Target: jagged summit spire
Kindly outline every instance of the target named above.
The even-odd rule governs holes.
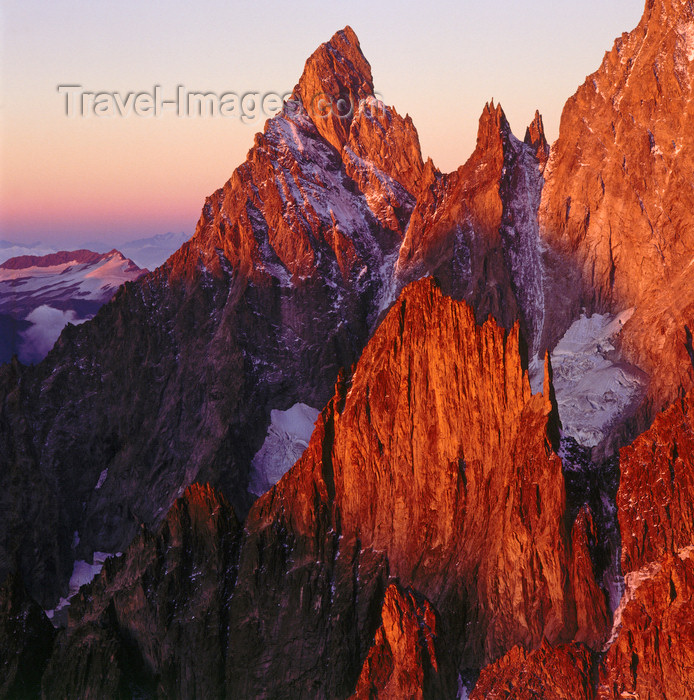
[[[486,103],[479,121],[477,141],[477,149],[487,150],[494,145],[496,145],[503,141],[510,131],[510,126],[503,110],[500,104],[495,105],[493,98],[490,103]]]
[[[347,25],[343,29],[336,32],[328,43],[342,42],[346,42],[350,45],[359,49],[360,45],[359,40],[355,32],[351,26]]]
[[[351,27],[347,26],[342,30],[336,32],[329,41],[320,45],[307,61],[298,85],[294,91],[306,109],[322,136],[340,151],[347,139],[352,119],[360,100],[373,94],[373,83],[370,65],[362,53],[357,35]]]
[[[486,103],[480,118],[480,123],[487,120],[500,128],[507,128],[509,125],[504,111],[500,103],[495,104],[493,97],[490,102]]]
[[[533,120],[526,129],[525,142],[530,145],[534,145],[541,139],[545,139],[544,125],[542,116],[538,110],[536,110]]]
[[[527,145],[531,146],[535,152],[542,169],[547,161],[549,155],[550,147],[547,141],[544,129],[543,119],[539,111],[540,110],[536,110],[534,118],[526,130],[524,141]]]

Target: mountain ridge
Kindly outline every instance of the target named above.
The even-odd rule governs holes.
[[[694,648],[686,625],[690,586],[690,510],[676,499],[686,491],[692,459],[677,426],[687,426],[689,410],[673,408],[653,423],[659,408],[686,392],[692,378],[687,228],[686,156],[672,155],[670,189],[641,191],[650,176],[661,180],[660,133],[693,134],[689,109],[663,111],[657,86],[664,80],[684,100],[691,86],[686,32],[671,29],[692,13],[692,4],[648,1],[640,27],[622,38],[566,106],[559,139],[548,149],[539,112],[519,141],[499,105],[486,104],[480,122],[477,147],[465,165],[446,175],[422,157],[414,124],[374,98],[370,67],[348,27],[311,55],[292,98],[256,137],[247,159],[205,203],[194,236],[159,269],[121,289],[90,324],[66,328],[45,364],[27,368],[15,362],[0,368],[0,445],[10,464],[0,476],[0,575],[14,567],[45,607],[63,593],[73,564],[100,552],[123,551],[76,600],[44,679],[44,691],[97,689],[108,669],[106,692],[168,693],[183,684],[194,694],[312,693],[329,697],[371,692],[455,693],[455,675],[473,677],[487,665],[480,693],[508,680],[507,697],[531,675],[533,686],[567,694],[566,684],[580,683],[587,698],[677,685]],[[617,415],[601,445],[581,445],[562,428],[560,409],[574,385],[552,378],[573,365],[549,360],[556,349],[571,360],[621,367],[627,359],[648,370],[646,399]],[[285,475],[257,500],[248,491],[251,464],[263,445],[272,414],[300,404],[323,408],[305,452]],[[152,640],[166,634],[164,616],[150,617],[144,598],[158,610],[184,599],[215,620],[213,636],[192,620],[177,631],[205,651],[206,681],[191,666],[189,646],[172,643],[160,657]],[[613,335],[596,338],[595,358],[571,348],[571,330],[595,311]],[[675,635],[676,653],[666,670],[647,663],[661,630]],[[133,659],[141,687],[129,688],[122,672]],[[650,216],[651,207],[669,208],[672,229]],[[666,552],[651,531],[667,517]],[[651,77],[662,39],[672,54]],[[156,567],[164,551],[177,575]],[[645,72],[642,100],[632,71]],[[315,96],[328,100],[332,111],[322,114]],[[656,489],[661,474],[679,485]],[[651,519],[644,535],[639,512]],[[614,452],[650,426],[630,447]],[[629,149],[629,168],[618,156]]]
[[[0,359],[7,362],[15,354],[26,364],[35,364],[46,356],[67,323],[78,324],[92,318],[101,306],[112,298],[120,284],[135,280],[147,273],[116,249],[102,255],[85,249],[73,251],[62,251],[44,256],[20,256],[9,259],[0,265],[0,311],[4,329]]]
[[[110,251],[102,254],[91,251],[87,249],[80,249],[71,251],[63,250],[42,256],[29,255],[13,257],[0,264],[0,269],[17,270],[32,267],[48,267],[73,262],[80,264],[90,264],[104,260],[115,255],[120,255],[125,261],[126,257],[115,248]]]

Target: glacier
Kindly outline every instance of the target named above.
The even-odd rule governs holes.
[[[622,360],[614,344],[625,323],[630,319],[634,312],[632,307],[617,314],[582,314],[569,328],[551,353],[553,383],[564,434],[574,438],[579,445],[591,448],[600,445],[609,435],[611,430],[641,399],[646,389],[647,377],[643,372]],[[531,381],[534,392],[542,389],[542,363],[536,356],[531,364]]]
[[[286,411],[272,409],[271,420],[264,443],[251,462],[251,472],[248,490],[259,497],[277,483],[302,455],[307,446],[320,411],[303,403],[296,403]]]

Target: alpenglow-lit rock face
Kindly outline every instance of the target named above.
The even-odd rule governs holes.
[[[160,268],[119,292],[92,323],[65,329],[49,359],[32,370],[16,365],[0,368],[0,452],[6,460],[0,479],[5,507],[0,512],[0,578],[17,563],[34,596],[50,609],[66,594],[75,560],[91,561],[93,551],[123,551],[143,523],[155,528],[179,494],[196,478],[222,488],[241,515],[246,513],[256,495],[248,491],[252,460],[264,443],[273,410],[285,411],[298,402],[321,409],[329,399],[339,369],[356,362],[382,310],[400,240],[414,204],[421,163],[417,135],[411,121],[373,99],[369,66],[351,29],[339,32],[310,58],[293,99],[260,133],[246,160],[205,204],[195,235]],[[336,151],[321,116],[312,115],[302,99],[319,75],[325,92],[350,91],[358,99],[351,145]],[[340,138],[347,144],[351,131],[348,122]],[[109,478],[97,489],[101,475],[107,468]]]
[[[48,361],[29,371],[19,366],[0,369],[0,396],[4,410],[0,446],[9,463],[0,478],[8,507],[0,512],[0,576],[17,563],[33,594],[49,609],[65,596],[75,561],[91,561],[93,553],[123,551],[143,523],[155,528],[174,501],[195,478],[223,489],[239,513],[245,515],[259,488],[251,485],[252,461],[264,444],[273,411],[285,411],[298,402],[321,409],[329,399],[339,370],[354,364],[377,324],[406,282],[435,272],[445,290],[467,300],[480,323],[490,313],[509,330],[520,313],[523,331],[537,328],[543,312],[536,293],[541,280],[536,217],[541,181],[535,146],[514,138],[500,106],[487,106],[481,118],[478,148],[466,166],[450,177],[441,176],[430,161],[424,165],[414,124],[374,98],[370,70],[353,32],[346,27],[310,56],[293,97],[256,138],[246,160],[206,202],[194,236],[160,268],[120,291],[92,323],[65,330]],[[318,81],[326,95],[349,95],[356,105],[343,121],[329,123],[306,104]],[[109,479],[96,488],[105,469]]]
[[[483,107],[475,150],[464,166],[446,175],[422,157],[413,121],[376,99],[370,67],[351,28],[342,29],[310,56],[292,97],[267,125],[229,181],[207,199],[194,235],[162,267],[121,288],[90,322],[65,328],[46,361],[29,368],[16,361],[0,367],[0,578],[11,572],[0,598],[8,613],[0,628],[10,683],[24,683],[29,662],[45,697],[419,697],[558,698],[689,697],[692,691],[692,497],[691,401],[694,313],[691,239],[691,3],[649,0],[640,27],[623,37],[564,110],[560,138],[550,151],[537,113],[521,142],[498,104]],[[71,591],[68,626],[42,647],[41,629],[53,634],[45,614]],[[121,552],[98,571],[102,552]],[[75,593],[86,572],[96,578]]]
[[[187,617],[185,647],[167,647],[167,666],[189,678],[188,655],[204,640],[210,613],[202,611],[223,594],[225,623],[219,640],[225,661],[200,647],[208,663],[209,692],[247,697],[280,692],[299,695],[309,686],[318,697],[335,697],[375,687],[384,693],[416,692],[420,684],[427,698],[456,690],[456,667],[476,669],[519,643],[538,647],[545,637],[556,642],[578,639],[600,648],[609,629],[604,598],[596,584],[588,546],[590,525],[582,514],[568,531],[561,461],[552,450],[557,430],[548,377],[543,394],[533,394],[520,361],[517,326],[508,333],[491,320],[480,328],[467,304],[444,297],[433,281],[423,280],[407,287],[374,334],[349,380],[338,381],[333,399],[320,416],[308,448],[296,465],[252,507],[242,533],[215,493],[195,486],[171,511],[152,543],[143,535],[119,559],[113,560],[70,608],[70,626],[49,666],[44,686],[87,693],[103,680],[76,668],[63,673],[84,643],[89,624],[102,619],[104,641],[89,642],[91,653],[103,655],[114,639],[128,639],[142,688],[164,671],[161,647],[152,644],[171,635],[166,617],[151,617],[152,603],[143,606],[139,591],[161,606],[169,595],[174,610],[183,603],[197,614]]]
[[[619,37],[599,67],[567,102],[562,115],[559,138],[553,146],[544,174],[545,182],[540,210],[540,227],[543,240],[559,256],[549,275],[567,281],[559,285],[564,302],[552,305],[547,340],[551,347],[563,330],[561,306],[615,312],[636,306],[636,311],[623,330],[620,344],[627,359],[652,377],[642,427],[660,408],[676,398],[680,386],[694,386],[694,374],[687,350],[687,329],[694,323],[694,291],[690,265],[694,259],[694,63],[691,50],[694,22],[694,6],[686,0],[648,0],[639,27]],[[561,268],[577,268],[578,279]]]
[[[426,599],[420,599],[411,591],[402,591],[396,584],[391,584],[386,591],[381,612],[382,623],[377,631],[358,680],[353,700],[366,700],[376,697],[384,699],[438,697],[450,696],[455,687],[450,676],[446,680],[437,655],[446,652],[436,649],[438,629],[436,613]]]
[[[690,393],[657,417],[650,429],[620,451],[621,476],[617,498],[619,523],[622,537],[622,570],[625,576],[623,595],[615,613],[612,632],[600,656],[591,653],[583,646],[551,648],[547,646],[530,655],[514,650],[501,661],[484,670],[472,698],[524,698],[527,687],[544,697],[580,697],[616,700],[627,697],[684,698],[694,695],[694,427],[691,422],[694,397]],[[598,679],[587,686],[587,679]]]

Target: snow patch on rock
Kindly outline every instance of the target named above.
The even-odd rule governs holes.
[[[694,21],[686,24],[681,25],[678,28],[682,37],[684,50],[688,61],[694,61]]]
[[[610,636],[603,649],[605,652],[615,642],[621,629],[623,612],[628,604],[633,598],[636,591],[642,584],[655,576],[660,571],[662,567],[660,563],[654,562],[637,571],[631,572],[624,577],[624,592],[620,602],[614,614],[612,631]]]
[[[621,360],[612,342],[633,313],[633,308],[616,315],[583,315],[571,325],[552,353],[553,382],[564,433],[572,437],[583,447],[596,447],[608,436],[610,431],[626,413],[641,397],[645,388],[646,379],[642,372]],[[540,363],[536,359],[531,365],[532,384],[535,390],[541,378],[538,369]]]
[[[578,443],[587,447],[594,447],[607,437],[610,430],[642,394],[646,378],[636,369],[619,360],[612,341],[635,310],[630,309],[616,316],[595,314],[590,317],[583,315],[571,326],[552,353],[552,363],[554,374],[554,384],[561,421],[565,432],[575,438]]]
[[[78,593],[81,587],[91,582],[101,571],[106,560],[112,556],[120,557],[123,553],[119,552],[115,554],[96,551],[93,555],[91,564],[83,560],[75,560],[73,567],[73,571],[69,583],[69,588],[67,597],[61,597],[57,605],[54,609],[45,611],[48,618],[53,620],[57,613],[63,610],[69,606],[71,598]]]
[[[607,651],[611,645],[615,642],[618,637],[622,624],[623,613],[629,603],[634,597],[636,592],[641,585],[656,576],[662,570],[662,564],[656,561],[650,563],[638,570],[627,573],[624,579],[623,595],[614,614],[612,631],[610,637],[604,646],[603,651]],[[684,561],[694,556],[694,546],[688,546],[677,551],[676,554],[682,561]]]
[[[108,468],[107,468],[101,471],[99,478],[95,487],[95,490],[99,490],[102,486],[107,477],[108,473]]]
[[[271,422],[264,443],[251,462],[251,476],[248,490],[255,495],[261,495],[271,488],[294,464],[302,455],[307,446],[320,411],[302,403],[297,403],[285,411],[271,410]]]

